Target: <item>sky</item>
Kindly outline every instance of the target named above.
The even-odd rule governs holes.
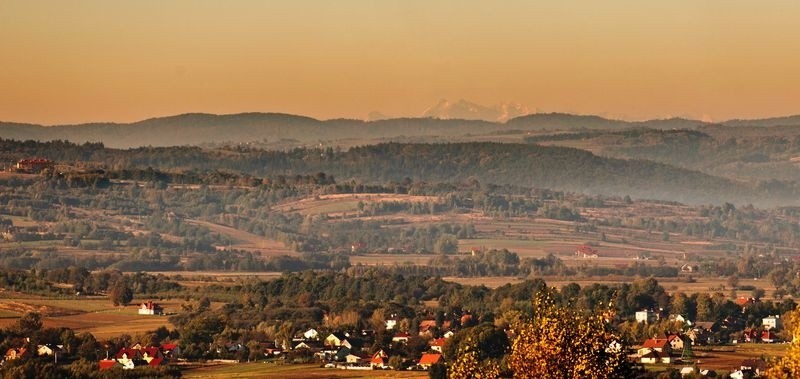
[[[800,1],[681,0],[661,1],[430,1],[403,0],[363,1],[214,1],[0,0],[0,120],[52,124],[104,121],[129,122],[147,118],[185,113],[285,112],[320,118],[365,118],[372,110],[391,116],[418,116],[441,99],[464,99],[485,105],[516,101],[540,112],[567,112],[636,120],[653,118],[684,117],[711,120],[780,116],[800,113]]]

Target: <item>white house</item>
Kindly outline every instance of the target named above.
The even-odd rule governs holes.
[[[635,314],[635,320],[639,323],[643,323],[648,324],[653,322],[657,320],[656,313],[651,310],[643,310],[641,311],[637,311]]]
[[[315,340],[319,339],[319,335],[318,331],[312,328],[303,333],[303,337],[307,340]]]
[[[158,304],[152,301],[148,301],[142,303],[138,311],[138,314],[143,315],[163,315],[163,308]]]
[[[762,319],[762,326],[767,329],[770,330],[777,330],[781,329],[782,325],[782,323],[779,315],[771,315]]]

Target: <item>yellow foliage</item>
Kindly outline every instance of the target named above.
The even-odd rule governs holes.
[[[450,368],[447,375],[451,379],[495,379],[500,377],[500,369],[498,364],[490,360],[482,362],[478,362],[478,354],[474,345],[467,340],[458,351],[457,359]]]
[[[612,332],[606,320],[610,313],[587,315],[576,309],[556,306],[547,291],[540,291],[533,303],[535,310],[532,318],[517,327],[517,337],[513,342],[509,365],[516,378],[572,378],[579,379],[622,378],[626,376],[627,363],[623,348],[618,339]]]
[[[765,376],[770,379],[785,379],[800,378],[800,306],[789,314],[791,321],[792,328],[791,333],[793,339],[786,355],[767,370]]]

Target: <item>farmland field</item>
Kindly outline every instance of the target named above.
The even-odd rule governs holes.
[[[37,311],[43,315],[43,323],[45,327],[67,327],[79,332],[90,332],[98,339],[110,338],[124,333],[131,334],[142,333],[154,330],[162,326],[172,328],[167,316],[153,316],[139,315],[137,301],[126,307],[114,307],[108,299],[6,299],[0,300],[0,327],[6,327],[14,324],[24,311]],[[159,302],[168,314],[180,311],[181,300]]]
[[[242,363],[240,364],[221,364],[189,369],[183,372],[183,377],[188,378],[282,378],[291,379],[364,378],[412,378],[416,379],[428,378],[428,372],[391,371],[373,370],[345,370],[329,368],[322,368],[317,365],[282,365],[270,363]]]

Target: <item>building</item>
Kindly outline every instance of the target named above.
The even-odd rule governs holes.
[[[576,249],[575,256],[581,258],[598,258],[599,254],[597,250],[585,245],[581,245]]]
[[[138,311],[138,314],[143,315],[164,315],[163,309],[160,305],[152,301],[148,301],[142,303]]]
[[[5,355],[5,360],[13,360],[21,358],[27,355],[27,350],[24,346],[19,348],[12,348],[8,349]]]
[[[442,354],[436,353],[423,353],[418,363],[419,366],[425,369],[430,369],[431,366],[441,361]]]
[[[443,351],[443,348],[446,342],[446,338],[437,338],[439,339],[435,339],[430,342],[430,347],[432,351],[436,351],[440,353],[444,352]]]
[[[642,323],[649,324],[657,320],[657,317],[655,312],[651,310],[643,310],[641,311],[637,311],[635,314],[635,319],[638,323]]]
[[[762,325],[765,329],[772,330],[780,330],[782,327],[782,323],[779,315],[771,315],[762,319]]]

